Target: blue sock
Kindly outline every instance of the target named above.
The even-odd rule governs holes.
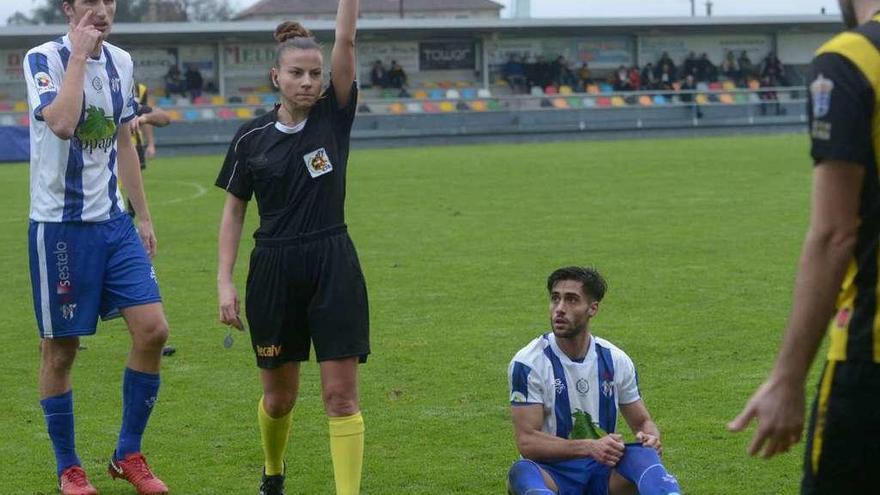
[[[634,484],[637,488],[640,495],[680,495],[680,488],[676,478],[667,472],[655,450],[641,445],[627,444],[624,455],[616,468],[619,474]]]
[[[141,452],[141,440],[147,424],[150,414],[157,399],[157,395],[160,384],[160,378],[158,374],[141,373],[126,367],[123,384],[123,402],[122,425],[116,450],[114,455],[117,460],[122,459],[128,454]]]
[[[47,398],[40,401],[46,421],[49,435],[55,452],[57,467],[57,474],[59,475],[70,466],[82,465],[75,451],[75,439],[72,390],[63,394]]]
[[[519,460],[511,466],[508,477],[509,486],[514,495],[555,495],[554,492],[547,487],[540,469],[534,462],[526,460]]]

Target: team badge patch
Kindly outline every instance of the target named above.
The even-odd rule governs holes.
[[[96,92],[102,92],[103,87],[103,83],[100,77],[96,76],[92,81],[92,85]]]
[[[824,77],[821,73],[810,86],[811,97],[813,110],[813,115],[815,119],[820,119],[826,116],[830,111],[832,92],[835,86],[833,81]]]
[[[327,154],[323,147],[304,156],[304,160],[307,168],[312,178],[316,178],[332,171],[333,167]]]
[[[49,92],[53,92],[57,91],[56,87],[47,73],[43,72],[40,72],[34,75],[34,79],[36,86],[38,94],[43,94]]]

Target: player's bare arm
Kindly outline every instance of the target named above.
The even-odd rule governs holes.
[[[511,408],[515,436],[518,449],[521,455],[528,459],[542,461],[573,459],[583,457],[590,457],[603,464],[613,467],[618,463],[624,452],[624,446],[621,435],[610,434],[598,440],[586,439],[565,439],[546,433],[542,431],[543,415],[543,405],[538,404],[525,406],[515,406]]]
[[[359,0],[340,0],[338,9],[334,47],[332,52],[331,65],[332,72],[331,76],[338,103],[341,109],[348,105],[352,95],[351,88],[355,78],[356,67],[355,54],[356,25],[359,8]]]
[[[793,306],[778,359],[770,376],[750,399],[742,412],[727,427],[732,431],[741,431],[755,418],[758,422],[758,428],[747,450],[750,455],[761,455],[766,458],[785,452],[802,438],[805,408],[805,383],[810,364],[814,358],[834,310],[835,300],[855,245],[859,220],[859,195],[864,179],[864,166],[852,163],[827,161],[816,165],[813,178],[812,209],[810,224],[803,247],[795,288]]]
[[[640,399],[632,403],[620,405],[620,411],[637,440],[644,446],[654,448],[662,456],[662,446],[659,429],[653,421],[643,401]]]
[[[135,211],[138,221],[138,232],[150,257],[156,255],[157,243],[144,191],[140,165],[135,146],[132,140],[130,129],[126,126],[121,126],[117,136],[119,177]]]
[[[60,138],[67,140],[72,138],[79,122],[83,103],[83,90],[87,60],[96,50],[100,50],[102,34],[94,25],[93,11],[88,10],[78,23],[70,25],[69,37],[71,45],[71,53],[62,84],[57,97],[41,111],[45,121],[54,134]]]
[[[232,325],[239,321],[240,309],[240,300],[233,281],[233,273],[239,247],[243,225],[247,209],[247,202],[227,192],[220,225],[219,238],[218,269],[218,280],[219,319],[223,324]]]

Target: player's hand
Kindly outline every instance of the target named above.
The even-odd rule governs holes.
[[[658,455],[658,456],[662,456],[662,445],[659,437],[647,433],[641,432],[636,433],[636,439],[645,447],[649,447],[655,449]]]
[[[93,22],[94,14],[92,10],[88,10],[79,23],[75,25],[71,22],[69,38],[71,45],[71,54],[86,57],[93,53],[101,42],[102,33],[94,26]]]
[[[618,434],[610,434],[597,440],[589,440],[590,450],[589,458],[591,457],[601,464],[611,467],[615,467],[624,454],[625,447],[622,436]]]
[[[130,129],[132,133],[132,134],[136,134],[139,130],[141,125],[143,124],[142,117],[143,116],[141,116],[133,118],[130,122]]]
[[[139,222],[138,232],[144,246],[150,258],[155,256],[157,248],[157,242],[151,220],[147,219],[140,219]]]
[[[146,158],[153,159],[156,155],[156,149],[155,144],[150,144],[146,146],[145,153]]]
[[[232,326],[241,324],[240,316],[240,300],[235,286],[231,283],[218,283],[219,317],[221,323]]]
[[[803,384],[793,384],[770,377],[750,399],[741,413],[726,426],[731,432],[739,432],[746,428],[753,418],[758,421],[758,427],[748,448],[748,454],[753,456],[759,454],[766,459],[789,450],[792,446],[800,441],[804,425],[805,395]]]

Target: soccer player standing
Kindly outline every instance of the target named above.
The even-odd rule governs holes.
[[[606,282],[595,269],[568,266],[557,270],[548,277],[549,309],[552,331],[536,338],[515,355],[508,369],[512,420],[518,449],[523,458],[511,466],[508,478],[509,493],[513,495],[617,495],[638,493],[655,495],[679,493],[677,481],[665,471],[658,457],[662,450],[659,431],[640,396],[635,367],[630,357],[611,343],[592,334],[589,321],[596,316],[606,291]],[[625,445],[616,430],[618,410],[637,438],[639,444]]]
[[[116,4],[111,0],[62,0],[61,5],[70,22],[69,34],[28,51],[24,64],[31,116],[31,200],[29,234],[30,265],[35,312],[41,338],[40,398],[56,458],[61,494],[84,495],[97,493],[87,478],[75,448],[71,371],[81,336],[95,334],[98,317],[107,318],[122,314],[130,331],[132,345],[124,375],[122,427],[109,467],[111,477],[127,479],[142,494],[167,494],[165,483],[153,476],[141,452],[141,439],[158,393],[161,349],[169,333],[151,260],[157,246],[142,186],[139,164],[128,127],[136,112],[133,96],[132,60],[128,53],[104,41],[112,27]],[[126,212],[117,185],[117,170],[140,220],[137,231]]]
[[[795,284],[793,306],[779,355],[770,375],[748,402],[741,414],[728,425],[733,432],[743,430],[753,418],[759,425],[747,452],[752,455],[762,454],[766,459],[787,450],[802,437],[805,412],[805,380],[826,331],[830,332],[830,347],[812,413],[805,453],[801,494],[877,493],[876,474],[880,466],[880,449],[875,439],[880,433],[875,413],[880,405],[880,307],[878,301],[880,234],[880,181],[877,176],[880,153],[880,6],[879,0],[839,0],[848,31],[837,36],[820,48],[813,62],[810,88],[810,129],[814,162],[811,216]]]
[[[354,46],[358,8],[358,0],[339,1],[329,87],[324,91],[322,50],[309,31],[297,23],[285,22],[276,28],[277,56],[271,74],[274,85],[280,89],[280,103],[274,110],[243,125],[234,138],[216,184],[227,191],[219,236],[218,288],[220,320],[226,324],[239,324],[239,300],[232,277],[247,206],[252,196],[256,198],[260,219],[247,282],[246,312],[264,392],[257,409],[265,460],[260,493],[266,495],[283,494],[285,470],[284,458],[299,382],[300,361],[307,361],[312,343],[320,369],[323,401],[329,421],[330,447],[338,495],[359,494],[363,454],[364,424],[359,408],[357,389],[358,364],[370,353],[367,291],[357,255],[344,223],[344,203],[351,128],[356,113],[355,54]]]

